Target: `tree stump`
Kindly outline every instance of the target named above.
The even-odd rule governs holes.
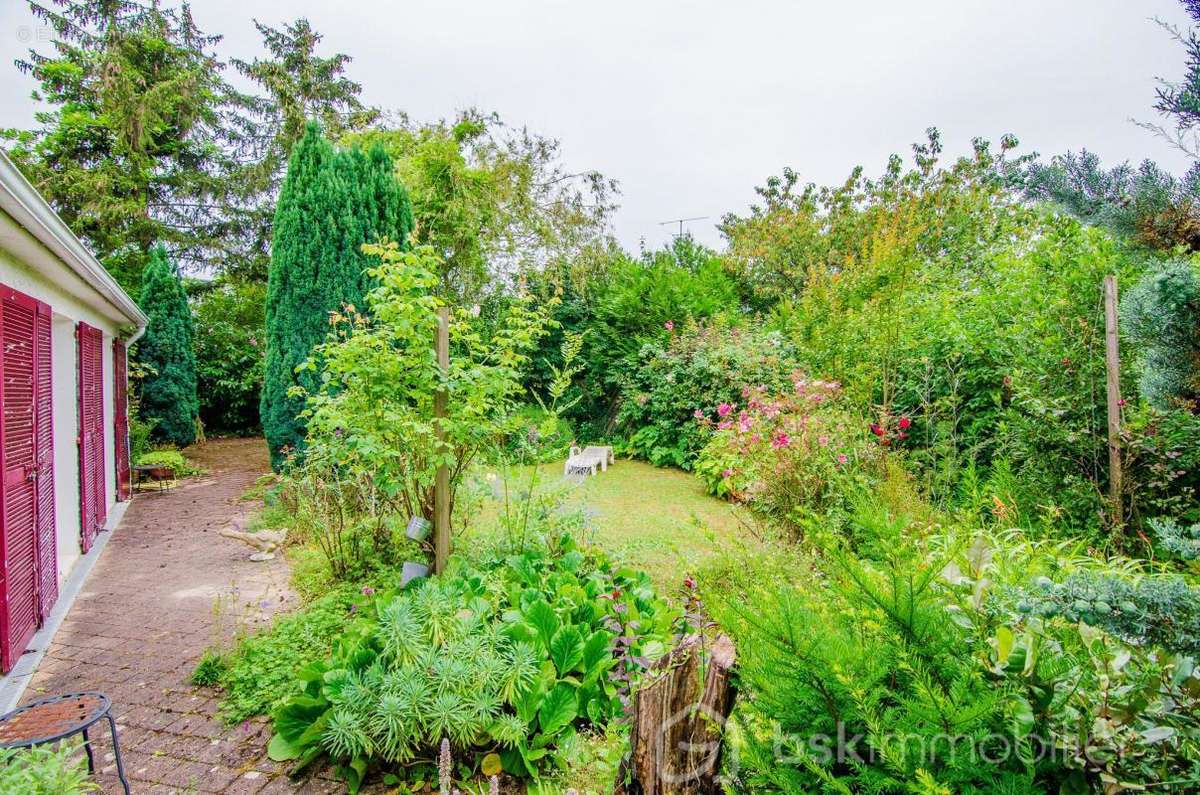
[[[723,729],[733,705],[735,692],[731,680],[736,654],[732,641],[722,634],[708,651],[708,666],[702,682],[700,674],[705,650],[699,636],[692,635],[655,664],[651,681],[636,692],[633,699],[630,754],[621,762],[613,795],[714,795],[721,791],[718,781]]]

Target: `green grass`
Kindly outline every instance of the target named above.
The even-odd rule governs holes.
[[[725,546],[742,544],[748,535],[732,506],[705,493],[699,480],[685,471],[655,467],[642,461],[619,460],[605,472],[587,477],[571,490],[566,505],[585,509],[593,540],[620,562],[646,571],[666,594],[676,589],[685,574],[706,563]],[[502,502],[488,496],[471,523],[467,534],[490,532]],[[562,462],[539,466],[537,488],[550,488],[562,478]],[[509,492],[514,493],[526,489],[533,467],[517,467],[508,473]]]

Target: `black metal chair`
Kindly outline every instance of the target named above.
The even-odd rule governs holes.
[[[88,762],[89,773],[95,774],[94,757],[88,730],[101,720],[108,720],[118,776],[126,795],[131,791],[124,771],[116,725],[111,713],[111,702],[107,696],[94,692],[82,692],[44,698],[18,708],[0,717],[0,748],[27,748],[63,740],[78,734],[82,735]]]

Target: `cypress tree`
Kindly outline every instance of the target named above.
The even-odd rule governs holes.
[[[152,438],[182,446],[190,445],[195,439],[199,405],[198,401],[191,311],[179,274],[169,260],[165,249],[161,244],[152,248],[143,276],[140,303],[149,320],[146,331],[138,346],[138,361],[148,370],[141,386],[140,412],[143,419],[153,422]]]
[[[305,426],[298,416],[304,406],[303,397],[287,394],[294,384],[311,391],[317,384],[316,374],[295,372],[328,333],[330,314],[350,304],[362,311],[369,282],[363,271],[371,264],[361,250],[362,244],[387,239],[403,244],[413,222],[408,197],[394,177],[391,159],[380,149],[339,151],[324,138],[317,123],[309,123],[302,139],[294,146],[276,210],[267,296],[267,347],[265,376],[259,411],[275,469],[280,467],[288,450],[302,450]]]

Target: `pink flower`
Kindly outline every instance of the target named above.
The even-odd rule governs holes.
[[[751,418],[747,416],[742,416],[739,421],[739,430],[743,433],[749,432],[753,424]]]
[[[910,427],[911,422],[908,417],[901,417],[898,422],[898,426],[902,432],[906,430]]]
[[[720,403],[717,408],[717,412],[719,417],[726,417],[732,412],[734,407],[730,404],[726,403]]]
[[[820,446],[827,446],[829,442],[829,438],[826,436],[820,436],[818,439]]]
[[[790,438],[786,433],[780,432],[772,439],[772,446],[777,449],[785,447],[790,444]]]
[[[729,430],[732,426],[732,421],[724,420],[717,424],[718,430]]]
[[[669,320],[664,323],[664,328],[669,331],[673,331],[674,327],[674,323],[673,320]]]
[[[375,589],[370,586],[363,586],[362,591],[363,595],[370,596],[375,593]]]
[[[869,426],[872,434],[877,436],[882,437],[884,433],[882,428],[879,424],[873,423]]]
[[[729,478],[733,476],[734,472],[731,468],[726,468],[722,473],[722,478]]]
[[[848,462],[848,458],[845,453],[837,455],[837,461],[839,465],[844,465]]]
[[[696,409],[693,415],[695,419],[702,419],[705,417],[704,412],[700,409]]]
[[[752,444],[757,444],[761,439],[761,434],[756,433],[749,436],[749,442]]]

